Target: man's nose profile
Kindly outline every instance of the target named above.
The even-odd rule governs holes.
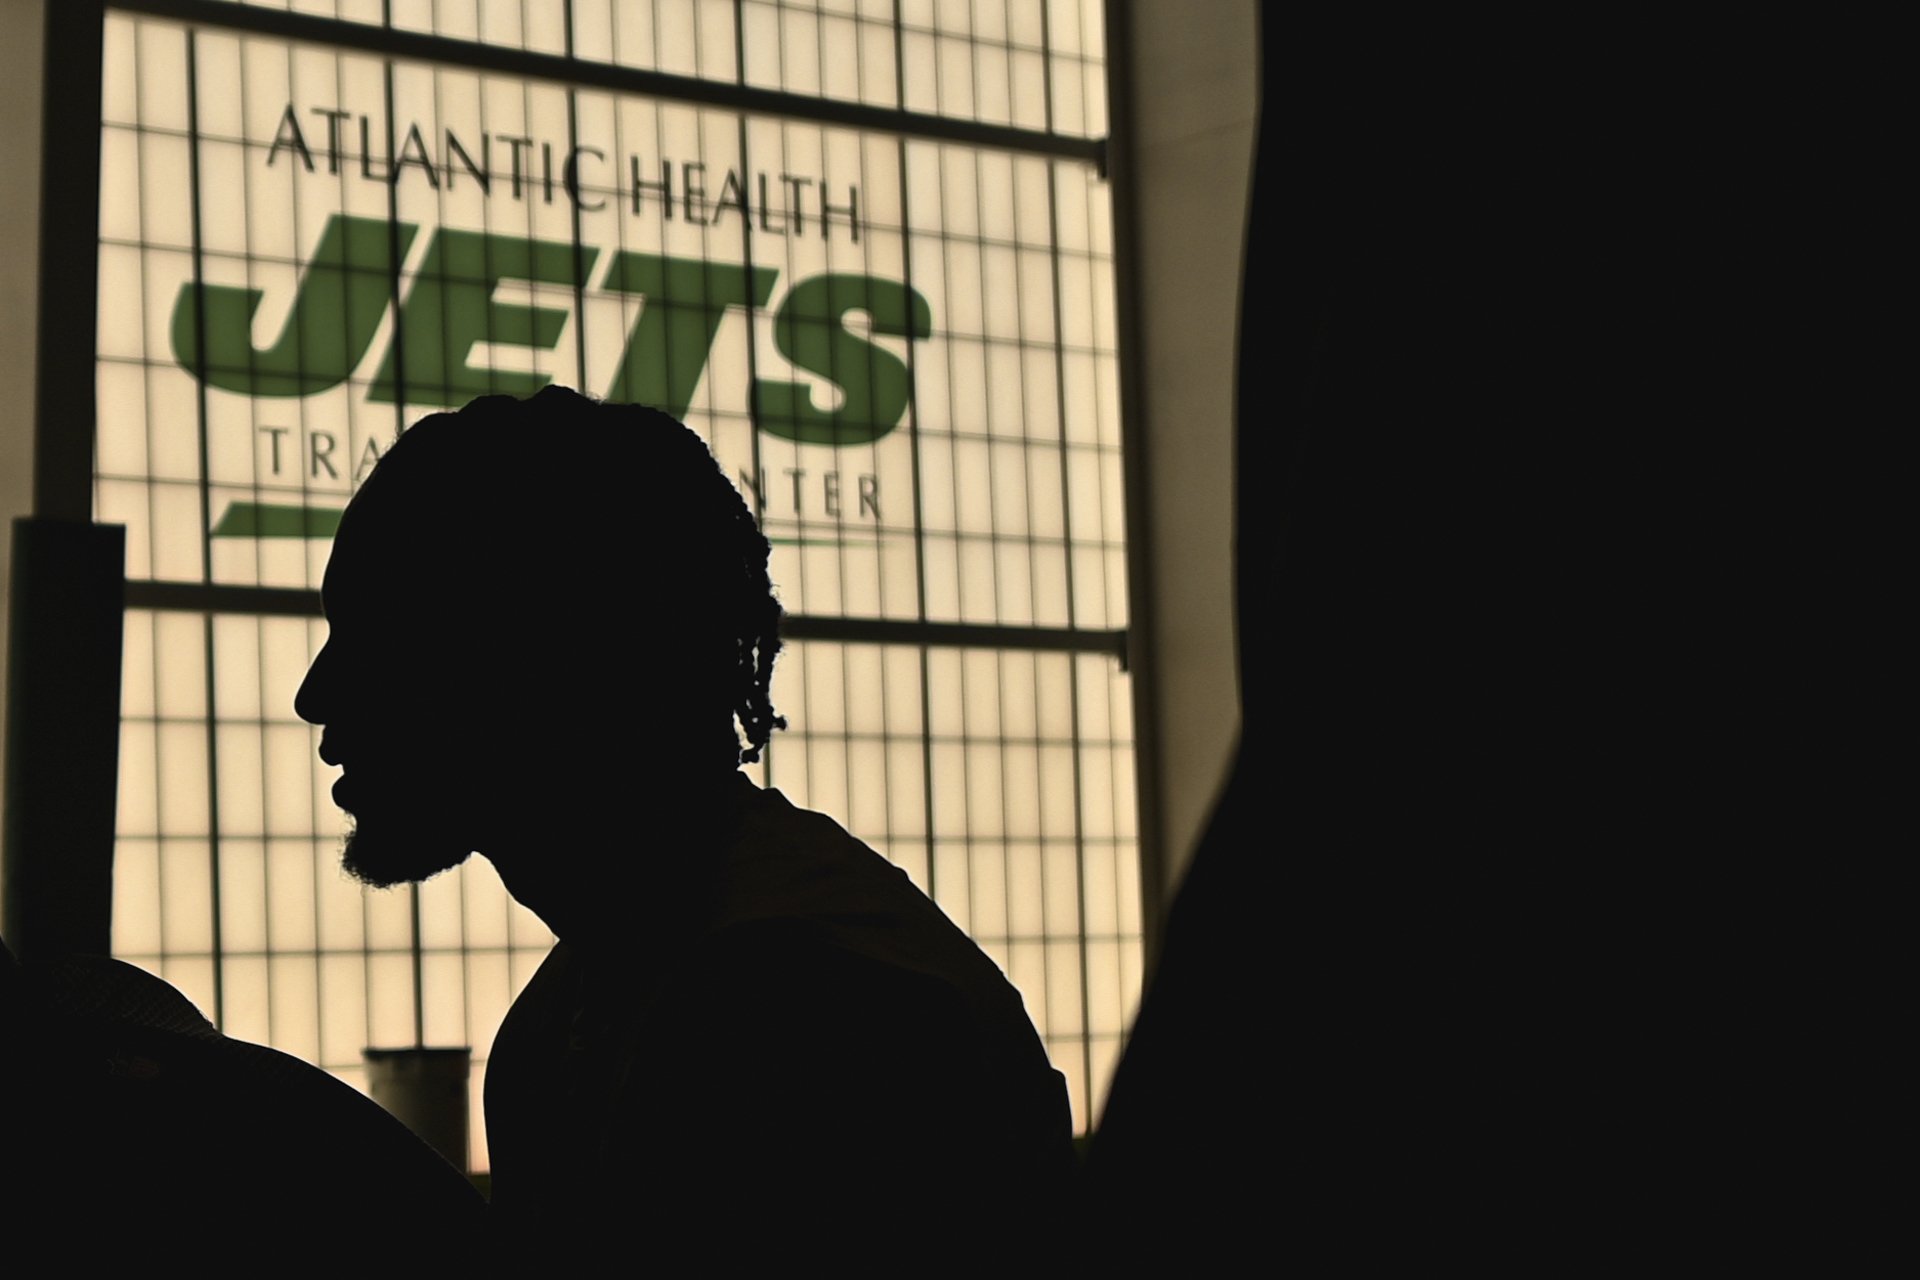
[[[323,644],[313,659],[295,697],[294,710],[302,720],[317,726],[324,726],[330,718],[327,684],[330,664],[327,645]]]
[[[420,881],[479,853],[559,940],[511,1008],[491,1050],[485,1101],[495,1223],[508,1248],[534,1260],[553,1259],[556,1242],[623,1233],[638,1214],[667,1239],[757,1220],[768,1246],[859,1205],[889,1232],[967,1230],[977,1242],[1033,1231],[1055,1213],[1073,1167],[1066,1088],[1005,975],[898,869],[825,816],[801,810],[740,772],[784,725],[770,698],[781,611],[769,573],[770,543],[700,437],[663,413],[551,387],[526,400],[492,396],[418,422],[382,458],[343,516],[322,590],[330,632],[295,697],[296,713],[322,728],[321,758],[343,769],[334,797],[354,819],[342,863],[372,886]],[[635,612],[599,608],[608,592],[631,593]],[[530,457],[514,444],[535,436],[547,443]]]

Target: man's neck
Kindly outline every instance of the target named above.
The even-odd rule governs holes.
[[[623,794],[618,804],[565,807],[552,819],[489,855],[509,893],[543,920],[561,940],[588,954],[626,955],[659,947],[703,926],[715,907],[724,850],[731,841],[743,804],[757,789],[738,772],[662,783],[650,778],[642,796]]]

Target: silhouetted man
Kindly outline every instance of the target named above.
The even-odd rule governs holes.
[[[1003,974],[899,871],[827,818],[800,809],[739,773],[781,725],[768,697],[780,612],[767,576],[769,543],[700,438],[664,414],[549,388],[527,401],[494,396],[422,421],[398,439],[350,503],[338,531],[322,594],[331,633],[296,698],[300,716],[325,728],[320,755],[345,769],[333,796],[354,818],[343,861],[357,878],[381,887],[429,877],[479,851],[561,940],[508,1014],[493,1048],[485,1091],[496,1222],[510,1246],[558,1262],[581,1250],[677,1241],[720,1257],[749,1251],[842,1254],[909,1239],[928,1257],[1015,1246],[1053,1218],[1072,1162],[1065,1087]]]

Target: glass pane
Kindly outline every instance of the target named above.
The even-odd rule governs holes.
[[[303,44],[116,13],[109,16],[103,114],[96,513],[126,526],[132,578],[239,587],[317,588],[340,511],[405,424],[488,391],[523,395],[550,382],[668,406],[706,440],[774,540],[773,574],[788,612],[806,617],[1102,630],[1125,625],[1125,556],[1110,228],[1105,186],[1087,165]],[[302,1055],[362,1087],[361,1048],[428,1041],[473,1044],[478,1090],[494,1028],[552,940],[479,859],[416,890],[365,891],[338,870],[344,822],[292,697],[326,630],[308,617],[134,610],[127,615],[114,931],[115,952],[177,983],[227,1030]],[[974,647],[793,641],[777,669],[773,697],[792,723],[749,774],[833,818],[900,867],[1009,972],[1089,1122],[1138,993],[1141,934],[1127,678],[1107,656],[1034,652],[1012,634]],[[792,93],[1039,130],[1089,131],[1103,118],[1098,4],[1012,0],[580,0],[568,7],[506,0],[394,0],[395,28]],[[372,0],[300,0],[271,7],[374,25],[388,20]]]

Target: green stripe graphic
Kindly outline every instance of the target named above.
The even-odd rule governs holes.
[[[212,530],[213,537],[289,538],[326,538],[335,535],[343,512],[341,508],[243,502],[234,502],[229,505]]]
[[[343,512],[341,508],[246,502],[232,502],[214,525],[211,536],[239,538],[329,538],[336,534]],[[821,538],[773,537],[768,540],[775,545],[863,547],[878,546],[878,537]]]

